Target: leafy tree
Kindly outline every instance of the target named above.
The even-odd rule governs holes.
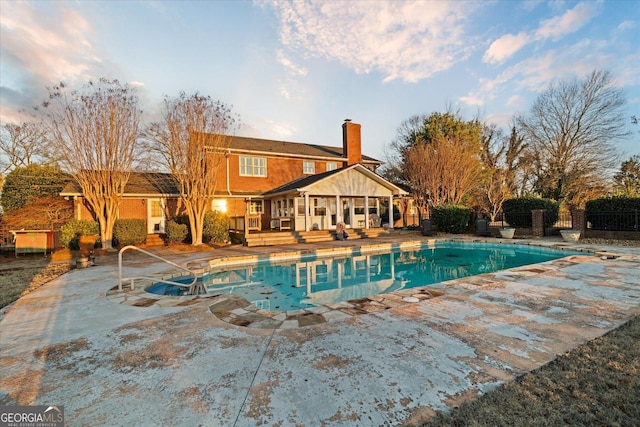
[[[625,99],[622,92],[616,85],[610,73],[601,71],[594,71],[582,81],[565,81],[551,85],[537,98],[528,114],[517,117],[517,124],[528,145],[528,162],[532,165],[533,181],[533,191],[545,197],[565,202],[570,207],[582,207],[587,199],[604,190],[604,183],[617,158],[615,143],[629,135],[624,114]]]
[[[69,175],[65,174],[56,166],[33,164],[27,166],[14,168],[5,178],[0,197],[0,203],[5,214],[9,214],[15,210],[30,205],[34,199],[46,197],[58,197],[64,186],[70,179]]]
[[[96,214],[100,227],[101,240],[103,249],[113,248],[113,228],[126,184],[129,178],[134,159],[141,115],[138,97],[135,88],[117,81],[102,78],[96,83],[90,82],[79,90],[70,90],[62,83],[50,90],[50,101],[45,102],[48,112],[48,135],[54,147],[61,157],[61,165],[71,173],[81,188],[83,196]]]
[[[157,153],[160,164],[171,172],[178,183],[180,190],[180,196],[189,218],[190,233],[193,245],[203,244],[203,230],[205,222],[205,214],[210,208],[217,184],[217,172],[224,159],[224,153],[230,142],[229,134],[233,129],[235,122],[230,107],[219,101],[215,101],[210,97],[196,93],[189,95],[183,92],[176,98],[165,98],[164,105],[163,122],[154,123],[147,129],[146,134],[149,150]]]
[[[614,190],[620,195],[630,197],[636,197],[640,196],[640,155],[635,155],[622,163],[618,172],[614,176]]]

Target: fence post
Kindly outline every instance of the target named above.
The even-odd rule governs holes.
[[[545,209],[537,209],[531,211],[532,217],[532,232],[533,236],[538,237],[544,237],[545,228],[544,227],[544,215]]]
[[[572,222],[572,229],[581,231],[581,236],[585,237],[586,227],[586,211],[583,209],[577,209],[572,211],[571,210]]]

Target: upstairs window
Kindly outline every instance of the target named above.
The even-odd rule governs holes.
[[[315,174],[315,162],[313,161],[304,161],[303,164],[303,173],[306,174]]]
[[[240,156],[240,176],[250,176],[267,177],[266,158],[262,157],[246,156]]]
[[[337,169],[338,167],[337,162],[327,162],[326,165],[326,171],[332,171]]]

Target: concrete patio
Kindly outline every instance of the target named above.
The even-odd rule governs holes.
[[[275,329],[234,326],[212,314],[208,298],[184,299],[177,303],[129,304],[136,296],[127,292],[115,298],[110,290],[117,284],[117,264],[106,259],[91,268],[73,270],[0,311],[0,405],[63,405],[68,426],[118,425],[255,426],[382,426],[413,425],[552,360],[567,351],[622,324],[640,312],[640,248],[569,245],[556,238],[503,242],[603,252],[598,256],[571,256],[550,262],[432,285],[436,296],[370,313],[354,314],[353,306],[335,310],[331,322]],[[167,266],[136,255],[126,262],[125,275],[159,273]],[[390,237],[352,242],[333,242],[304,245],[305,250],[406,240],[408,235],[395,234]],[[274,252],[274,248],[228,248],[211,251],[212,257],[257,256]],[[202,258],[202,253],[172,254],[171,261],[182,263]],[[299,250],[299,247],[277,247],[278,251]],[[495,243],[501,239],[468,239]]]

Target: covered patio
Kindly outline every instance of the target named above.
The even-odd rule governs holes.
[[[335,230],[338,224],[342,223],[348,229],[361,229],[378,228],[386,224],[386,228],[393,229],[393,208],[388,208],[384,217],[381,213],[381,205],[392,207],[394,198],[406,195],[405,191],[360,164],[355,164],[348,167],[298,179],[271,190],[257,197],[247,198],[244,218],[240,222],[238,217],[232,219],[232,229],[244,231],[245,235],[253,231],[291,231],[306,232],[324,230]]]

